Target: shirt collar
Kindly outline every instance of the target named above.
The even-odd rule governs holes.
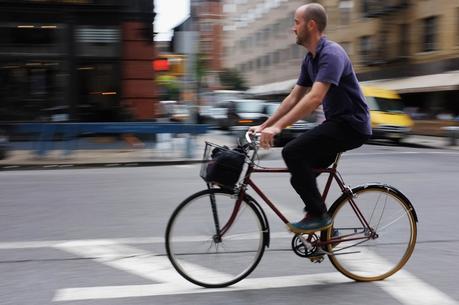
[[[319,55],[324,46],[327,39],[326,36],[321,36],[321,37],[318,44],[316,48],[316,56]],[[309,51],[307,55],[312,59],[313,57],[311,52]]]

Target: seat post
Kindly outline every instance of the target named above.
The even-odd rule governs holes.
[[[338,153],[333,164],[332,168],[333,168],[335,171],[338,165],[338,163],[342,154],[343,153]]]

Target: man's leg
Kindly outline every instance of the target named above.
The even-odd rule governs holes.
[[[301,135],[287,144],[282,151],[282,155],[291,175],[291,183],[293,187],[302,199],[306,206],[305,210],[314,214],[321,215],[326,212],[326,208],[322,201],[321,195],[318,189],[316,181],[316,174],[313,170],[314,168],[325,167],[331,164],[336,156],[336,150],[332,147],[333,139],[325,138],[322,130],[323,124],[314,129]]]
[[[331,223],[326,213],[326,207],[323,201],[316,182],[316,174],[312,169],[328,167],[335,160],[337,153],[360,146],[365,140],[365,136],[360,135],[345,124],[334,122],[325,122],[312,130],[301,135],[286,145],[282,152],[284,160],[291,174],[291,184],[302,199],[305,204],[305,209],[308,213],[310,219],[326,217],[323,222],[319,221],[318,225]]]

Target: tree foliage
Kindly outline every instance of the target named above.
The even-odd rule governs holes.
[[[219,73],[219,76],[221,84],[227,89],[232,90],[247,90],[248,88],[246,82],[246,81],[241,73],[234,69],[225,69]]]

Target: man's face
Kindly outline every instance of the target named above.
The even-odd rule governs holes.
[[[310,39],[311,33],[308,29],[307,26],[307,22],[304,17],[304,14],[302,10],[298,10],[295,12],[294,25],[291,30],[296,34],[297,38],[296,39],[296,43],[299,45],[304,45],[308,43]]]

